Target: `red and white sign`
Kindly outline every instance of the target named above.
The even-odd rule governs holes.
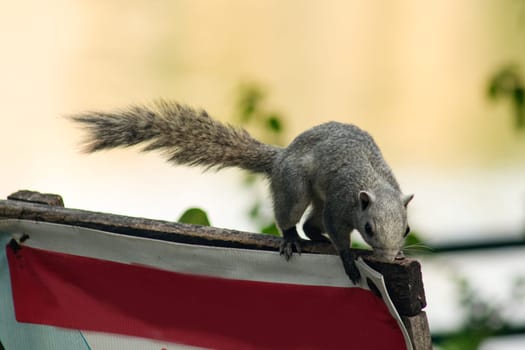
[[[22,343],[32,340],[40,344],[34,349],[77,349],[70,343],[83,344],[85,349],[171,349],[191,347],[217,349],[410,349],[410,342],[388,297],[381,276],[360,261],[359,266],[362,274],[373,279],[386,300],[380,299],[368,290],[353,286],[346,276],[337,256],[302,254],[287,262],[276,252],[197,246],[116,234],[77,227],[19,220],[0,220],[0,241],[3,247],[0,257],[0,341],[6,349],[19,349]],[[12,240],[19,241],[23,235],[30,236],[23,243],[13,244]],[[53,344],[45,348],[46,341]]]

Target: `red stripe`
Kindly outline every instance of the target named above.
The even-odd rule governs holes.
[[[15,253],[11,248],[7,247],[16,317],[18,321],[78,329],[122,334],[219,349],[339,349],[344,348],[367,349],[406,349],[400,329],[382,301],[370,292],[357,288],[324,287],[236,280],[182,274],[141,266],[124,264],[25,247]]]

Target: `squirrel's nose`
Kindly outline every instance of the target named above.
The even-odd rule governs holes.
[[[386,262],[391,262],[395,260],[399,254],[399,251],[395,250],[385,249],[380,249],[376,248],[374,249],[373,250],[373,257],[377,259],[378,260]]]
[[[405,257],[404,252],[400,250],[397,255],[396,254],[395,260],[403,260]]]

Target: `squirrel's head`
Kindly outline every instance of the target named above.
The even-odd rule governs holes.
[[[410,229],[407,223],[407,205],[412,199],[414,195],[401,195],[398,191],[390,190],[376,193],[369,191],[359,191],[358,196],[359,208],[356,216],[357,228],[363,238],[373,249],[373,256],[380,260],[387,261],[393,261],[400,252],[404,244],[405,238],[408,234]]]

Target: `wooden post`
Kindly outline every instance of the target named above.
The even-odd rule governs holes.
[[[64,208],[62,198],[57,195],[26,191],[19,191],[9,196],[7,200],[0,200],[0,219],[22,219],[77,226],[102,230],[111,232],[183,243],[236,248],[267,250],[275,251],[279,249],[280,238],[269,235],[243,232],[232,230],[141,218]],[[389,294],[409,333],[415,350],[423,350],[432,349],[430,333],[426,315],[423,309],[426,305],[420,265],[418,261],[410,259],[397,260],[391,263],[379,262],[370,257],[370,252],[365,250],[355,250],[370,266],[383,274]],[[302,247],[304,253],[336,254],[330,243],[314,243],[307,240]]]

